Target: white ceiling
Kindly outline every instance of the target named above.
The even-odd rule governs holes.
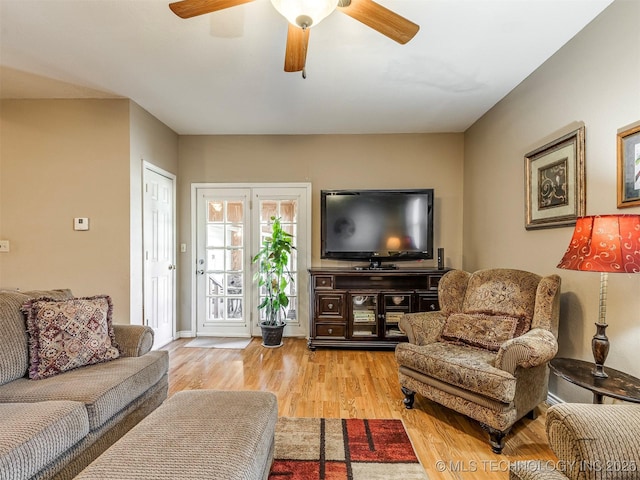
[[[271,134],[463,132],[602,11],[613,0],[376,0],[382,5],[421,25],[416,38],[402,46],[338,11],[311,29],[306,76],[283,72],[287,25],[268,0],[261,0],[184,21],[169,11],[167,0],[0,0],[0,93],[3,98],[82,98],[123,97],[132,99],[179,134]]]

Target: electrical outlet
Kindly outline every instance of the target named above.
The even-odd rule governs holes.
[[[0,252],[9,252],[10,250],[10,244],[9,240],[0,240]]]

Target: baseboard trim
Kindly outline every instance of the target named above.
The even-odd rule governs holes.
[[[565,403],[561,398],[554,394],[550,392],[549,391],[547,398],[547,402],[550,406],[559,404],[564,403]]]
[[[175,337],[176,339],[183,338],[194,338],[197,336],[190,330],[186,331],[177,331]]]

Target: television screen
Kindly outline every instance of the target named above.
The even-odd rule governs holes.
[[[361,260],[408,260],[433,258],[433,189],[421,189],[419,190],[351,190],[321,191],[321,202],[322,258]]]

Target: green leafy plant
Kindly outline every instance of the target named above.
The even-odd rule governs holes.
[[[271,217],[272,225],[272,231],[271,236],[265,238],[259,251],[252,259],[253,263],[258,263],[258,269],[253,277],[260,289],[265,288],[266,296],[258,306],[258,310],[265,310],[265,318],[260,324],[275,326],[285,324],[285,316],[286,308],[289,304],[289,299],[286,293],[287,286],[295,281],[288,267],[290,254],[295,248],[293,244],[293,236],[282,229],[280,218]]]

